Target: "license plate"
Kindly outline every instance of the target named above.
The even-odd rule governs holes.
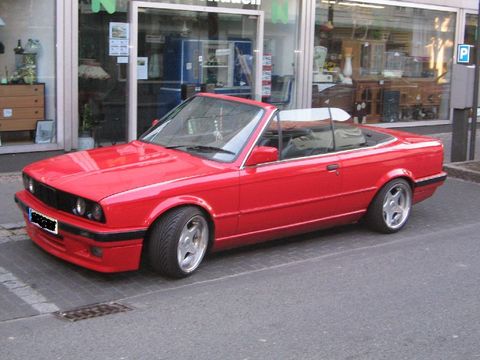
[[[58,221],[54,219],[40,213],[30,208],[29,209],[29,221],[33,224],[34,224],[47,231],[54,234],[58,234]]]

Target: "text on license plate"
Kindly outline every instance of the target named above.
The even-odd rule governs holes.
[[[52,218],[46,216],[30,208],[29,209],[29,218],[30,222],[54,234],[58,234],[58,221]]]

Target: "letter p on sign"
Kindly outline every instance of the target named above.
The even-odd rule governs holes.
[[[457,50],[457,63],[460,64],[470,64],[471,56],[471,51],[473,47],[467,44],[459,44]]]

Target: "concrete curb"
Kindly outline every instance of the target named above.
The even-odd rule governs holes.
[[[467,161],[463,162],[444,164],[444,169],[450,177],[458,178],[461,179],[473,182],[480,183],[480,172],[472,169],[472,165],[478,164],[478,161]]]
[[[19,176],[21,175],[21,171],[17,171],[19,172],[0,172],[0,177],[6,177]]]
[[[0,173],[0,183],[14,182],[21,181],[21,172],[9,172],[5,173]]]

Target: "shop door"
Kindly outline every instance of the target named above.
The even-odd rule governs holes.
[[[135,139],[150,127],[153,119],[159,119],[186,98],[200,91],[257,99],[261,98],[261,65],[263,42],[263,11],[224,8],[138,2],[132,1],[130,8],[130,28],[129,95],[129,140]]]

